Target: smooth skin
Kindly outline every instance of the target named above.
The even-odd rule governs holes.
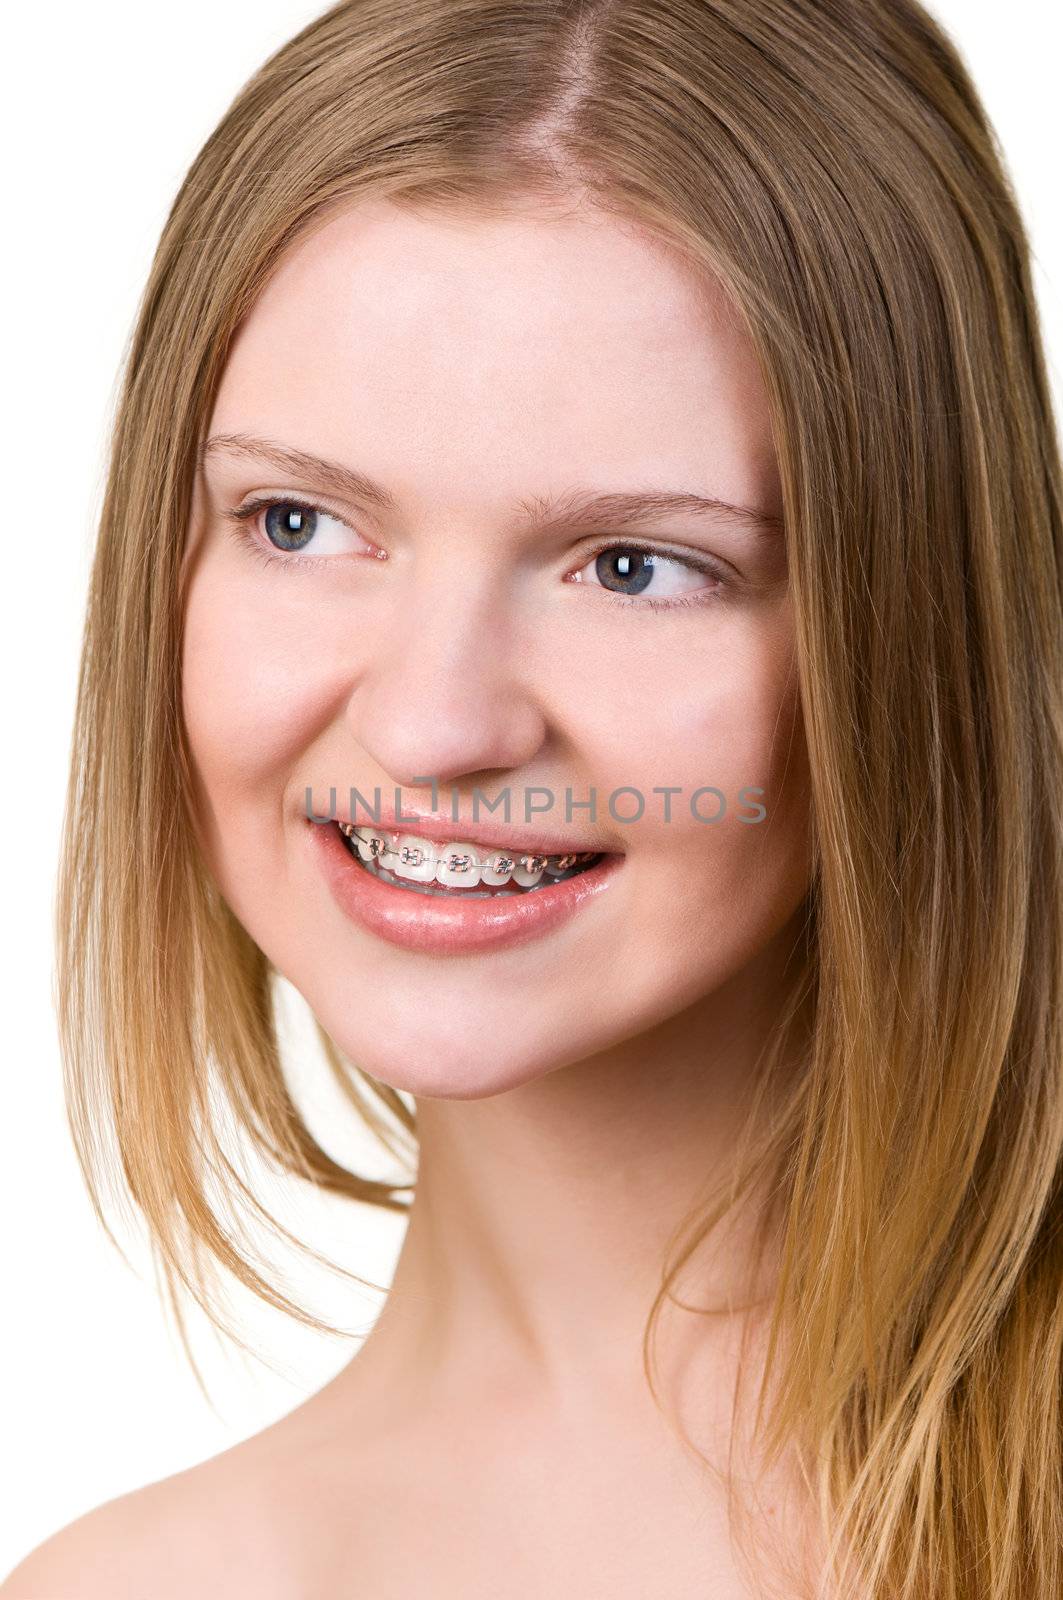
[[[718,1482],[668,1428],[644,1384],[640,1341],[670,1233],[730,1158],[755,1059],[776,1015],[810,873],[808,786],[777,470],[764,388],[749,339],[726,294],[640,227],[579,204],[516,203],[496,216],[412,212],[378,199],[343,206],[295,245],[238,334],[207,433],[265,440],[365,473],[388,492],[390,508],[325,491],[313,472],[282,470],[232,446],[207,452],[189,532],[183,683],[205,854],[233,911],[346,1052],[374,1076],[416,1097],[422,1157],[413,1214],[387,1305],[361,1350],[333,1381],[279,1423],[210,1461],[97,1509],[43,1545],[0,1590],[6,1596],[254,1595],[255,1600],[589,1597],[734,1600],[763,1592],[741,1573]],[[348,920],[331,897],[307,845],[306,786],[325,802],[330,784],[427,805],[426,775],[468,797],[510,785],[518,810],[526,786],[601,796],[598,818],[540,815],[536,825],[626,856],[612,887],[562,928],[514,949],[440,958],[397,948]],[[731,1389],[741,1317],[673,1311],[664,1319],[667,1396],[691,1439],[721,1469],[731,1440]],[[663,513],[634,530],[609,523],[531,530],[516,508],[576,491],[698,493],[757,515]],[[725,1305],[747,1258],[751,1212],[723,1228],[683,1284],[706,1305]],[[265,495],[326,510],[308,551],[276,562],[263,515],[238,525],[227,513]],[[789,1463],[757,1481],[759,1525],[792,1560],[809,1525]],[[650,587],[623,599],[595,557],[634,541],[658,551]],[[693,818],[686,797],[710,784],[731,802],[717,825]],[[615,821],[604,799],[626,785],[648,800],[638,822]],[[736,797],[754,786],[767,817],[753,825]],[[668,822],[655,786],[680,787]],[[710,559],[727,582],[687,565]]]

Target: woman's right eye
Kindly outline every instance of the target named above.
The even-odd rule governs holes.
[[[258,508],[264,512],[261,521],[262,528],[272,544],[283,552],[296,553],[304,551],[313,545],[313,554],[320,555],[347,553],[351,547],[348,540],[353,537],[353,531],[337,517],[316,506],[295,502],[275,501]]]
[[[250,524],[264,536],[275,551],[295,556],[307,551],[315,557],[365,553],[365,544],[347,523],[321,506],[310,502],[272,498],[259,498],[231,511],[229,515],[239,524]],[[254,541],[268,555],[261,538]]]

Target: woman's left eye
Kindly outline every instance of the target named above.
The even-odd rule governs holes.
[[[599,551],[574,577],[575,581],[586,582],[602,587],[621,597],[635,598],[644,596],[648,603],[676,604],[709,598],[726,585],[723,572],[707,557],[700,561],[638,546],[616,544]]]
[[[314,557],[349,554],[364,546],[352,528],[337,516],[316,505],[292,500],[258,499],[229,513],[239,523],[248,523],[260,530],[274,550],[282,554],[296,555],[309,551]],[[255,542],[263,548],[261,538]]]

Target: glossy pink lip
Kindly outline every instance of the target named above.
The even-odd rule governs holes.
[[[372,876],[352,856],[336,824],[307,822],[310,846],[339,908],[351,919],[389,943],[423,954],[460,955],[514,946],[543,935],[567,922],[579,909],[608,889],[624,859],[622,855],[610,855],[583,873],[528,894],[470,899],[431,897],[404,890]]]

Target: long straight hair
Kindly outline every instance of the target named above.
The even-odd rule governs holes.
[[[398,1210],[408,1205],[416,1147],[415,1111],[320,1035],[336,1077],[384,1148],[408,1166],[395,1182],[355,1175],[321,1149],[284,1084],[266,959],[220,897],[194,847],[188,752],[180,714],[181,564],[199,448],[233,336],[288,247],[339,205],[386,194],[403,206],[503,206],[522,196],[583,200],[641,223],[724,283],[750,330],[767,384],[781,481],[815,829],[815,867],[801,1001],[778,1020],[778,1061],[799,1015],[812,1014],[806,1063],[792,1094],[771,1094],[771,1060],[742,1181],[773,1195],[783,1248],[771,1319],[774,1385],[764,1441],[802,1440],[843,1578],[886,1600],[1054,1600],[1063,1592],[1063,562],[1059,460],[1023,226],[985,113],[954,47],[913,0],[356,0],[333,7],[275,54],[243,89],[192,165],[165,225],[130,345],[91,580],[57,908],[58,1007],[73,1136],[101,1222],[107,1180],[146,1217],[174,1307],[189,1293],[220,1323],[212,1275],[224,1268],[274,1305],[326,1327],[278,1289],[240,1219],[270,1217],[225,1148],[223,1121],[279,1168],[351,1198]],[[688,1253],[741,1190],[695,1216],[661,1283],[664,1296]]]

